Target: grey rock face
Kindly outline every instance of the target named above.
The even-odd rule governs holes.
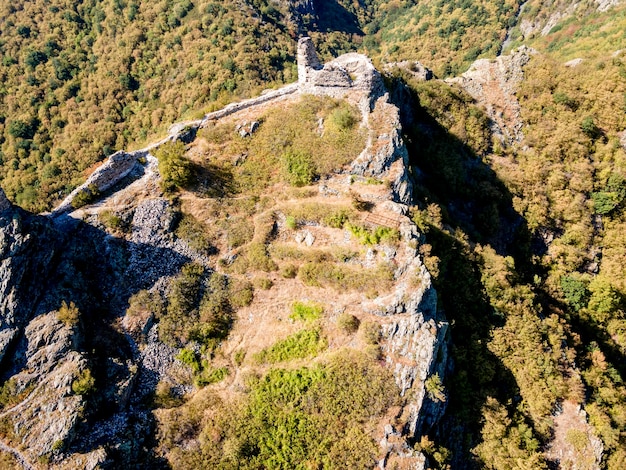
[[[428,68],[421,63],[417,61],[403,61],[401,62],[394,62],[385,64],[384,69],[386,71],[390,71],[394,69],[394,68],[398,68],[408,72],[416,79],[422,81],[426,81],[431,80],[435,78],[433,72]]]
[[[8,210],[12,208],[12,204],[11,203],[6,196],[5,192],[1,187],[0,190],[0,213]]]
[[[71,328],[61,323],[54,312],[49,314],[39,316],[29,323],[25,330],[24,339],[26,345],[26,369],[12,378],[23,386],[30,385],[32,389],[25,399],[14,407],[4,411],[3,414],[11,419],[15,430],[21,437],[21,443],[28,449],[27,453],[31,456],[39,456],[51,452],[56,442],[70,441],[83,406],[83,397],[72,392],[72,384],[82,370],[86,369],[86,360],[74,349],[74,333]]]
[[[473,63],[468,70],[460,76],[446,81],[450,83],[457,83],[484,107],[493,124],[492,129],[495,136],[508,143],[519,142],[523,139],[521,113],[521,109],[516,96],[517,89],[524,76],[523,68],[529,62],[530,58],[535,51],[529,47],[523,46],[508,55],[499,57],[494,60],[480,59]]]

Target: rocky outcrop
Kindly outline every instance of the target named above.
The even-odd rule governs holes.
[[[1,187],[0,190],[0,213],[2,213],[12,208],[12,204],[11,203],[6,196],[5,192]]]
[[[58,247],[58,236],[52,228],[9,204],[9,207],[0,213],[0,364],[7,350],[22,328],[33,316],[37,302],[45,288],[45,279],[53,257]]]
[[[299,74],[299,93],[348,99],[358,105],[362,115],[362,122],[365,127],[377,127],[376,137],[370,134],[366,148],[350,166],[350,173],[361,176],[384,178],[390,180],[393,200],[406,204],[411,203],[412,184],[408,171],[409,166],[407,150],[402,140],[399,110],[390,100],[381,75],[366,56],[354,53],[345,54],[321,66],[310,37],[304,37],[299,40],[297,57]]]
[[[492,122],[492,129],[494,136],[509,144],[521,141],[523,137],[522,130],[521,108],[516,97],[517,89],[524,76],[524,66],[529,62],[531,55],[535,53],[533,49],[523,46],[507,55],[492,59],[480,59],[473,63],[468,70],[460,76],[446,81],[457,84],[467,92],[484,108]]]
[[[38,317],[28,324],[24,333],[24,344],[26,363],[24,369],[11,378],[17,385],[16,393],[22,393],[27,396],[17,405],[1,413],[2,417],[9,419],[20,442],[27,450],[26,454],[34,461],[38,457],[61,447],[71,440],[84,405],[83,397],[72,391],[72,384],[86,368],[86,361],[75,349],[74,330],[58,320],[55,312]]]
[[[417,61],[403,61],[401,62],[391,62],[384,65],[384,71],[388,73],[393,71],[395,69],[400,69],[407,72],[415,79],[419,81],[426,81],[431,80],[435,78],[433,72],[421,63]]]

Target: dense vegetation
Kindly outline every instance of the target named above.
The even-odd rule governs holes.
[[[416,190],[421,209],[414,212],[414,219],[426,232],[427,244],[421,248],[441,296],[442,303],[453,325],[455,368],[448,420],[474,429],[473,453],[487,468],[508,468],[512,459],[534,468],[547,468],[543,451],[553,437],[553,415],[565,399],[585,406],[595,434],[603,440],[605,467],[618,469],[623,465],[626,393],[623,383],[624,337],[624,275],[622,259],[625,153],[618,139],[626,124],[623,104],[626,90],[621,56],[588,61],[572,69],[546,56],[537,56],[526,69],[526,78],[519,93],[523,111],[526,150],[492,145],[487,122],[464,93],[439,83],[409,83],[414,96],[416,124],[406,130],[412,157],[422,173]],[[444,437],[444,441],[457,452],[462,448],[460,436]],[[578,447],[579,459],[590,441],[586,434]],[[600,103],[617,103],[608,109]]]
[[[170,123],[190,113],[200,113],[213,103],[224,103],[237,97],[255,94],[260,87],[293,80],[293,31],[279,11],[265,1],[258,1],[241,8],[237,1],[173,0],[146,2],[107,0],[31,2],[21,0],[0,6],[0,150],[0,176],[4,189],[12,200],[29,209],[43,210],[69,192],[104,156],[162,133]]]

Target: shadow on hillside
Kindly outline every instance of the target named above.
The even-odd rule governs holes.
[[[231,170],[220,166],[209,163],[205,163],[204,165],[192,164],[192,173],[194,176],[194,181],[189,189],[204,196],[214,198],[231,197],[235,196],[237,192],[237,188],[235,184],[235,179]]]
[[[314,30],[321,32],[331,32],[336,31],[351,34],[363,35],[356,16],[341,5],[335,0],[313,0],[313,4],[317,15],[317,20]]]
[[[85,453],[104,447],[115,461],[113,466],[129,465],[133,468],[167,468],[167,462],[153,455],[150,449],[154,435],[154,421],[149,410],[128,406],[133,389],[127,394],[122,390],[131,377],[129,365],[137,361],[139,352],[117,323],[127,308],[130,297],[140,290],[150,288],[161,278],[176,275],[190,259],[168,248],[139,243],[133,243],[113,237],[97,228],[63,215],[53,219],[16,210],[25,234],[30,233],[47,262],[27,265],[18,287],[17,300],[28,305],[30,314],[21,321],[21,334],[8,352],[2,367],[4,379],[26,368],[28,341],[24,334],[24,327],[36,316],[57,310],[63,301],[74,303],[81,313],[75,343],[69,347],[84,354],[95,379],[95,392],[86,396],[86,405],[83,419],[77,425],[74,442],[64,444],[67,451]],[[33,295],[33,286],[40,286],[38,295]]]
[[[453,451],[452,468],[479,468],[479,464],[468,451],[481,441],[482,415],[481,409],[489,397],[496,397],[500,403],[515,405],[520,399],[519,388],[511,371],[487,348],[493,329],[504,325],[504,317],[491,306],[484,287],[478,259],[471,249],[475,244],[490,246],[501,256],[511,256],[522,282],[532,279],[534,269],[530,247],[530,234],[525,221],[513,208],[512,196],[491,168],[470,148],[437,122],[419,102],[419,97],[407,87],[401,86],[393,90],[393,98],[401,109],[401,117],[415,181],[414,197],[423,210],[429,203],[437,203],[442,209],[443,230],[431,225],[426,233],[426,242],[432,246],[431,255],[439,258],[439,274],[435,278],[435,285],[451,327],[452,353],[454,371],[446,384],[451,392],[447,414],[435,430],[443,444]],[[466,235],[467,244],[463,244],[451,234],[461,231]]]

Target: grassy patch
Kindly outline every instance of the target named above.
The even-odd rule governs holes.
[[[393,280],[393,274],[388,265],[381,264],[375,269],[367,269],[356,267],[342,265],[326,262],[317,263],[307,262],[300,267],[298,274],[299,278],[307,285],[319,287],[331,287],[338,290],[356,290],[368,293],[368,295],[374,295],[381,290],[385,290],[390,288]]]
[[[316,329],[305,329],[294,334],[268,348],[254,355],[255,360],[260,363],[268,363],[272,364],[286,361],[294,359],[299,359],[314,356],[328,347],[326,341],[321,335],[320,330]]]
[[[292,310],[289,318],[294,320],[309,321],[314,321],[319,319],[324,310],[322,306],[316,303],[308,302],[303,302],[297,301],[292,304]]]

